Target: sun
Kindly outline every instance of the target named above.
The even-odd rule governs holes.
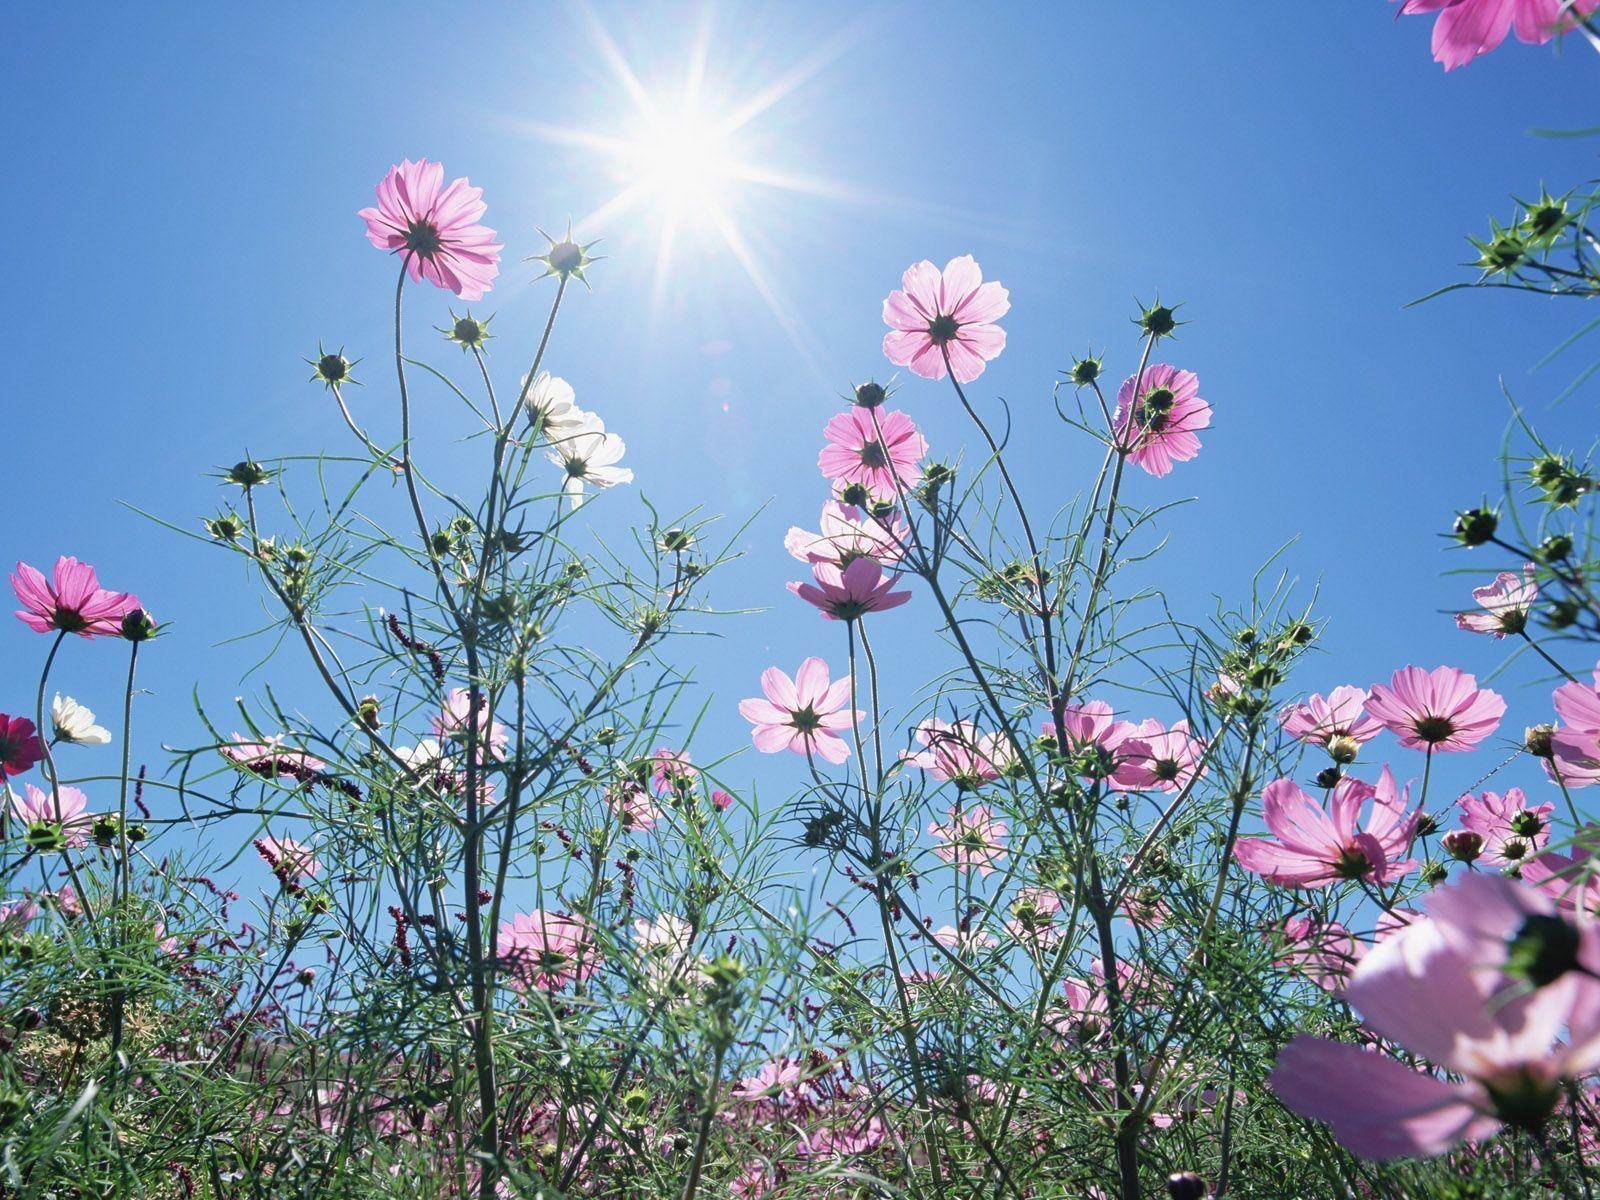
[[[730,133],[717,119],[690,103],[648,115],[639,134],[619,149],[620,166],[630,189],[637,189],[644,205],[673,220],[689,220],[727,207],[732,187],[741,172]]]
[[[701,24],[682,58],[684,72],[672,84],[646,87],[605,26],[591,13],[581,9],[615,104],[596,114],[596,127],[582,128],[521,119],[515,124],[542,141],[575,147],[587,153],[592,171],[616,190],[573,223],[575,237],[649,245],[654,262],[652,313],[663,307],[672,281],[675,257],[692,252],[702,271],[719,256],[734,261],[807,361],[815,360],[815,343],[781,286],[782,273],[765,259],[775,244],[769,232],[787,221],[792,229],[794,204],[824,201],[864,201],[851,186],[769,161],[767,155],[803,152],[790,138],[762,138],[761,119],[859,42],[864,24],[847,25],[795,63],[770,62],[746,75],[758,81],[745,92],[721,76],[712,58],[709,20]],[[748,46],[741,46],[741,62],[748,66]]]

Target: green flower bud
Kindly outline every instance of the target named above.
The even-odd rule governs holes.
[[[1453,529],[1454,535],[1461,544],[1468,547],[1475,547],[1485,544],[1493,538],[1498,526],[1498,514],[1490,508],[1480,507],[1467,510],[1457,515]]]

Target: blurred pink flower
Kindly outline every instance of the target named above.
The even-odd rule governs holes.
[[[108,591],[100,586],[94,569],[72,557],[59,557],[54,567],[51,580],[47,583],[41,571],[21,561],[9,580],[18,599],[25,606],[14,614],[35,632],[67,631],[86,637],[120,635],[122,617],[139,606],[138,598],[132,594]]]
[[[426,280],[467,300],[481,300],[497,276],[501,245],[495,242],[495,231],[477,223],[487,209],[481,199],[482,189],[472,187],[466,178],[459,178],[443,187],[443,165],[424,159],[394,165],[376,188],[378,206],[362,209],[357,215],[366,222],[369,241],[377,248],[403,253],[405,268],[413,281]]]
[[[1234,857],[1245,868],[1281,886],[1317,888],[1342,880],[1369,880],[1382,885],[1415,868],[1416,861],[1404,858],[1414,837],[1419,813],[1407,813],[1408,791],[1400,791],[1386,766],[1376,787],[1346,775],[1332,790],[1326,811],[1289,779],[1278,779],[1263,789],[1263,817],[1274,838],[1239,838],[1234,847]],[[1361,807],[1369,800],[1373,801],[1364,828],[1358,828]]]
[[[828,619],[853,621],[870,612],[893,609],[907,602],[911,596],[910,591],[894,591],[898,576],[885,572],[876,560],[860,557],[841,570],[826,563],[812,564],[814,583],[790,582],[787,586],[790,591],[815,607]]]
[[[303,879],[317,875],[322,868],[310,847],[292,838],[281,838],[268,835],[254,843],[258,853],[276,875],[286,883],[297,884]]]
[[[1564,684],[1553,692],[1552,702],[1563,723],[1551,738],[1552,759],[1546,763],[1547,774],[1568,787],[1586,787],[1600,782],[1600,666],[1596,666],[1591,685],[1576,681]]]
[[[928,452],[928,443],[905,412],[853,407],[830,418],[824,428],[824,435],[828,443],[819,454],[818,465],[821,474],[838,485],[860,484],[873,496],[895,497],[899,489],[912,487],[921,476],[921,462]]]
[[[456,741],[464,746],[468,736],[471,695],[469,689],[455,688],[446,693],[440,713],[430,718],[433,734],[441,741]],[[478,701],[477,741],[488,757],[502,759],[509,743],[509,734],[505,726],[491,718],[488,697],[480,694]]]
[[[11,802],[11,815],[26,830],[60,831],[63,846],[80,847],[87,843],[87,832],[94,819],[87,812],[87,798],[80,789],[62,785],[50,793],[30,784],[25,784],[21,794],[13,794]]]
[[[985,877],[991,874],[995,865],[1005,854],[1004,844],[1008,829],[1005,823],[995,819],[992,811],[986,804],[969,807],[951,806],[948,823],[929,822],[928,833],[941,842],[933,850],[940,859],[954,864],[959,871],[976,870]]]
[[[587,925],[577,918],[535,909],[501,924],[496,944],[496,951],[513,983],[525,987],[535,987],[550,991],[559,990],[569,983],[587,978],[595,969]]]
[[[1365,710],[1397,736],[1404,747],[1426,751],[1467,752],[1494,732],[1506,708],[1504,700],[1494,691],[1477,688],[1475,677],[1448,665],[1429,672],[1412,665],[1396,671],[1389,685],[1373,686]]]
[[[689,752],[663,747],[654,751],[650,785],[659,795],[668,796],[676,795],[693,786],[698,775],[698,769],[693,766]]]
[[[653,828],[664,814],[642,785],[630,780],[606,792],[604,799],[625,830],[647,830]]]
[[[1363,689],[1345,685],[1334,688],[1327,696],[1312,695],[1302,704],[1292,706],[1281,713],[1280,720],[1284,732],[1302,741],[1326,747],[1333,737],[1346,738],[1359,745],[1369,741],[1383,729],[1382,724],[1364,711],[1370,693]]]
[[[1521,577],[1511,572],[1500,572],[1491,584],[1473,589],[1472,595],[1480,607],[1479,611],[1459,613],[1456,617],[1457,627],[1465,631],[1492,634],[1496,639],[1523,632],[1533,606],[1540,593],[1534,577],[1535,564],[1527,563]]]
[[[1005,347],[1006,333],[994,323],[1010,309],[1008,293],[998,282],[983,283],[980,267],[969,254],[949,260],[942,273],[928,260],[919,261],[904,272],[901,290],[893,291],[883,302],[883,319],[890,328],[883,341],[883,351],[892,364],[909,367],[917,376],[940,380],[947,374],[946,359],[957,383],[970,383],[983,373],[985,362],[996,358]]]
[[[285,746],[285,735],[272,735],[263,741],[249,741],[241,734],[235,732],[231,735],[232,741],[219,746],[220,753],[236,765],[255,774],[265,777],[285,775],[302,779],[325,770],[327,764],[303,750]]]
[[[898,512],[883,522],[868,516],[857,507],[830,500],[823,503],[820,521],[820,532],[815,533],[792,526],[785,539],[785,548],[794,558],[807,563],[826,563],[842,569],[857,558],[870,557],[885,565],[891,565],[899,561],[910,542],[910,528]]]
[[[1469,793],[1461,796],[1456,802],[1462,813],[1461,825],[1483,838],[1479,860],[1493,866],[1512,866],[1537,855],[1549,839],[1549,818],[1555,807],[1552,801],[1531,807],[1522,788],[1509,788],[1504,794],[1485,791],[1476,797]]]
[[[1365,950],[1364,944],[1356,941],[1341,923],[1325,922],[1314,916],[1289,917],[1276,932],[1279,946],[1275,961],[1279,966],[1302,975],[1317,986],[1334,994],[1341,992],[1349,972]]]
[[[927,771],[936,779],[955,783],[964,790],[971,790],[997,778],[1016,759],[1009,741],[1002,733],[982,734],[968,721],[950,723],[937,719],[929,719],[916,726],[915,737],[925,746],[921,752],[904,754],[903,761]]]
[[[742,716],[753,724],[752,739],[756,748],[763,753],[778,753],[786,749],[802,755],[814,754],[829,763],[842,764],[849,756],[849,748],[839,734],[853,728],[862,714],[851,707],[851,681],[846,678],[830,683],[828,666],[821,658],[809,657],[800,666],[793,680],[778,668],[769,666],[762,674],[761,682],[765,697],[743,699],[738,706]]]
[[[1577,24],[1565,13],[1563,0],[1404,0],[1399,15],[1439,14],[1432,35],[1432,57],[1449,71],[1497,48],[1514,27],[1519,40],[1532,44],[1545,44],[1558,34],[1573,29]],[[1575,0],[1570,9],[1585,16],[1600,8],[1600,0]]]
[[[1118,446],[1127,453],[1128,459],[1153,476],[1162,477],[1171,472],[1174,463],[1195,459],[1201,447],[1196,431],[1210,426],[1211,406],[1199,396],[1196,374],[1164,364],[1152,364],[1145,369],[1142,376],[1131,376],[1120,386],[1114,422]],[[1141,389],[1134,395],[1136,381]]]
[[[1541,894],[1500,877],[1477,875],[1436,891],[1428,899],[1429,917],[1412,922],[1377,945],[1354,970],[1344,996],[1372,1033],[1461,1078],[1441,1078],[1373,1050],[1313,1037],[1298,1036],[1281,1052],[1269,1082],[1279,1099],[1294,1112],[1329,1124],[1336,1138],[1357,1156],[1377,1160],[1441,1154],[1462,1141],[1488,1138],[1506,1123],[1538,1129],[1562,1098],[1564,1084],[1600,1068],[1600,984],[1576,969],[1537,979],[1509,975],[1496,968],[1525,937],[1551,936],[1545,922],[1558,919]],[[1580,956],[1592,962],[1595,928],[1576,930]]]
[[[43,750],[34,722],[28,719],[0,714],[0,779],[16,776],[29,770],[43,758]]]

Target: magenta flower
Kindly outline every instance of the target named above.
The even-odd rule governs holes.
[[[887,519],[881,520],[868,516],[857,507],[830,500],[823,503],[820,521],[820,532],[815,533],[792,526],[785,539],[785,548],[796,559],[809,563],[828,563],[842,570],[857,558],[870,557],[885,565],[891,565],[899,561],[910,542],[910,530],[904,518],[897,512]]]
[[[968,872],[975,869],[983,876],[988,876],[1005,853],[1004,843],[1008,830],[1006,824],[995,819],[991,809],[985,805],[976,805],[970,808],[952,806],[948,823],[929,822],[928,832],[941,843],[934,848],[934,853],[943,860],[954,864],[959,871]]]
[[[406,270],[413,281],[426,280],[467,300],[481,300],[497,275],[501,245],[495,241],[495,231],[477,223],[486,210],[481,189],[472,187],[464,176],[443,187],[443,166],[422,158],[393,166],[376,188],[378,207],[361,209],[357,215],[366,222],[369,241],[377,248],[403,253]]]
[[[983,373],[985,362],[996,358],[1005,347],[1006,333],[993,323],[1010,309],[1008,293],[998,282],[983,283],[980,267],[969,254],[951,259],[942,273],[927,259],[908,267],[902,278],[902,290],[892,292],[883,302],[883,319],[890,328],[883,341],[883,351],[892,364],[908,367],[917,375],[930,379],[945,378],[947,361],[957,383],[970,383]]]
[[[87,811],[87,798],[80,789],[62,785],[53,792],[44,791],[28,783],[20,795],[12,795],[11,815],[23,827],[30,845],[41,850],[52,850],[67,847],[81,847],[87,843],[87,832],[94,819]]]
[[[928,444],[908,415],[902,412],[853,407],[830,418],[823,431],[828,443],[819,454],[818,469],[837,486],[859,484],[874,496],[895,497],[899,489],[912,487],[921,476],[921,462],[928,452]]]
[[[514,985],[553,991],[592,975],[596,968],[587,926],[578,918],[534,909],[526,914],[519,914],[500,926],[496,945],[498,954]]]
[[[961,790],[972,790],[999,777],[1016,759],[1012,746],[1003,733],[982,734],[968,721],[950,723],[937,719],[929,719],[916,726],[915,735],[925,748],[919,753],[903,755],[903,761],[926,771],[936,779],[955,783]]]
[[[1405,858],[1414,837],[1420,812],[1407,813],[1409,792],[1399,790],[1387,766],[1375,787],[1347,775],[1333,788],[1326,811],[1290,779],[1278,779],[1263,789],[1263,816],[1273,838],[1241,838],[1235,843],[1234,857],[1246,869],[1282,886],[1320,888],[1341,880],[1368,880],[1383,885],[1416,867],[1416,861]],[[1360,810],[1369,799],[1372,803],[1364,827],[1360,827]]]
[[[1199,775],[1205,774],[1201,763],[1206,744],[1191,734],[1187,720],[1181,720],[1169,729],[1154,719],[1148,719],[1135,728],[1133,738],[1145,745],[1145,756],[1142,764],[1149,773],[1156,788],[1171,793],[1180,791]]]
[[[1461,825],[1483,839],[1479,859],[1489,865],[1512,866],[1538,854],[1549,839],[1549,820],[1555,806],[1550,802],[1531,807],[1522,788],[1510,788],[1503,794],[1486,791],[1475,797],[1469,793],[1460,797],[1456,802],[1462,813]]]
[[[1153,476],[1162,477],[1171,472],[1174,463],[1195,459],[1201,447],[1196,431],[1210,426],[1211,406],[1198,396],[1197,375],[1165,364],[1152,364],[1139,376],[1130,376],[1120,387],[1114,421],[1118,447],[1127,454],[1128,459]],[[1136,382],[1140,388],[1137,397],[1134,393]]]
[[[43,750],[34,722],[28,719],[0,714],[0,779],[16,776],[29,770],[43,758]]]
[[[850,680],[846,678],[830,683],[828,666],[821,658],[811,657],[802,662],[793,679],[776,667],[767,668],[760,679],[765,696],[741,700],[738,711],[753,725],[752,741],[761,753],[779,753],[786,749],[807,756],[814,754],[829,763],[842,764],[849,756],[849,748],[839,734],[854,727],[862,714],[851,706]]]
[[[824,562],[812,565],[814,583],[790,582],[787,586],[790,591],[814,606],[828,619],[849,621],[858,619],[868,612],[888,610],[906,603],[912,594],[908,591],[893,591],[898,576],[885,572],[877,560],[860,557],[841,570]]]
[[[1562,685],[1553,693],[1552,702],[1563,722],[1551,737],[1552,758],[1546,765],[1548,774],[1569,788],[1589,786],[1600,782],[1600,666],[1596,666],[1592,686],[1575,681]]]
[[[1441,1154],[1462,1141],[1487,1139],[1505,1125],[1539,1129],[1562,1098],[1564,1086],[1600,1067],[1600,984],[1576,969],[1537,978],[1502,971],[1512,950],[1536,950],[1526,939],[1551,938],[1551,919],[1577,935],[1576,960],[1592,961],[1595,930],[1564,926],[1541,894],[1500,877],[1479,875],[1434,892],[1428,899],[1429,917],[1407,924],[1368,953],[1353,972],[1344,995],[1368,1030],[1460,1078],[1443,1078],[1372,1050],[1313,1037],[1296,1037],[1280,1054],[1269,1082],[1283,1104],[1304,1116],[1328,1123],[1338,1141],[1358,1156],[1377,1160]]]
[[[1576,22],[1565,14],[1563,0],[1404,0],[1399,15],[1439,14],[1432,35],[1432,57],[1449,71],[1497,48],[1514,27],[1519,40],[1532,44],[1542,44],[1576,27]],[[1600,0],[1574,0],[1569,9],[1588,16],[1600,7]]]
[[[1492,690],[1477,688],[1475,677],[1448,665],[1428,672],[1412,665],[1396,671],[1388,686],[1373,686],[1365,710],[1397,736],[1404,747],[1427,751],[1468,752],[1494,732],[1506,708],[1504,700]]]
[[[651,776],[651,785],[658,794],[664,796],[678,795],[695,785],[699,770],[693,765],[689,751],[661,747],[654,752]]]
[[[25,606],[14,614],[33,631],[44,633],[57,630],[75,633],[86,638],[98,636],[120,636],[123,616],[140,607],[138,598],[132,594],[108,591],[100,586],[94,569],[72,557],[62,557],[57,560],[49,583],[36,568],[20,561],[9,580],[18,599]]]
[[[1480,607],[1479,611],[1461,613],[1456,616],[1457,627],[1465,631],[1490,634],[1499,639],[1509,634],[1521,634],[1526,627],[1530,612],[1539,595],[1539,589],[1534,577],[1535,564],[1527,563],[1521,577],[1509,572],[1499,573],[1491,584],[1473,589],[1472,595]]]
[[[1106,780],[1112,788],[1135,791],[1152,786],[1156,781],[1150,766],[1151,747],[1141,739],[1133,722],[1114,720],[1112,707],[1107,702],[1095,700],[1065,708],[1062,731],[1076,771],[1085,780]],[[1055,722],[1044,722],[1043,733],[1047,738],[1057,739]]]
[[[1303,742],[1328,747],[1334,738],[1344,738],[1357,745],[1364,744],[1376,736],[1384,727],[1364,710],[1370,693],[1363,689],[1345,685],[1332,689],[1325,698],[1320,695],[1310,695],[1304,703],[1287,708],[1279,718],[1285,732]]]

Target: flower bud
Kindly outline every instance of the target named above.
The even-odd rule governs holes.
[[[1074,361],[1069,373],[1071,379],[1074,384],[1081,387],[1093,384],[1099,377],[1103,364],[1101,359],[1089,356]]]
[[[1421,880],[1425,886],[1434,887],[1445,882],[1448,877],[1448,868],[1442,863],[1432,860],[1428,860],[1422,864],[1419,873]]]
[[[858,385],[854,389],[852,404],[867,409],[875,409],[882,405],[887,397],[887,391],[883,386],[873,381],[869,381]]]
[[[1343,776],[1342,770],[1336,765],[1322,769],[1316,776],[1315,780],[1318,787],[1326,789],[1336,786]]]
[[[456,317],[451,327],[446,333],[447,339],[459,345],[465,350],[481,349],[492,336],[488,327],[491,317],[480,321],[468,313],[464,316]]]
[[[271,477],[270,471],[261,464],[252,460],[243,460],[228,470],[225,477],[226,481],[246,489],[266,483]]]
[[[1145,333],[1155,338],[1170,336],[1174,331],[1177,325],[1174,308],[1164,306],[1158,301],[1153,305],[1143,309],[1136,322]]]
[[[1464,511],[1457,516],[1453,529],[1456,538],[1463,546],[1476,547],[1486,543],[1492,539],[1498,527],[1498,515],[1491,509],[1481,507]]]
[[[1418,814],[1414,832],[1416,837],[1425,838],[1431,836],[1438,831],[1438,820],[1431,813],[1423,812]]]
[[[367,695],[359,700],[356,707],[356,716],[359,723],[365,728],[374,732],[380,730],[382,726],[380,699],[375,695]]]
[[[692,535],[683,529],[675,527],[666,531],[660,538],[660,545],[663,550],[672,553],[680,553],[691,548],[693,541]]]
[[[1544,623],[1553,630],[1562,630],[1570,627],[1578,621],[1582,611],[1580,604],[1573,599],[1560,599],[1550,603],[1545,609],[1543,615]]]
[[[311,986],[315,979],[315,970],[310,967],[303,967],[298,970],[296,974],[296,980],[302,986],[307,987]]]
[[[215,539],[225,541],[234,541],[242,534],[244,527],[242,520],[234,513],[224,513],[213,519],[205,519],[203,523],[209,535]]]
[[[1550,759],[1554,757],[1553,736],[1557,726],[1548,723],[1526,727],[1525,731],[1524,750],[1531,755],[1539,758]]]
[[[120,632],[123,639],[135,643],[147,641],[154,635],[157,625],[143,608],[135,608],[126,613],[122,619]]]
[[[1538,552],[1540,557],[1547,562],[1559,562],[1568,558],[1572,553],[1574,546],[1573,539],[1568,535],[1557,534],[1545,538],[1541,544]]]
[[[1187,1171],[1170,1175],[1166,1182],[1168,1195],[1174,1200],[1203,1200],[1209,1193],[1209,1187],[1205,1180],[1195,1173]]]
[[[1456,829],[1445,834],[1441,840],[1444,850],[1455,860],[1467,863],[1474,862],[1480,855],[1484,845],[1482,836],[1474,831],[1463,829]]]

